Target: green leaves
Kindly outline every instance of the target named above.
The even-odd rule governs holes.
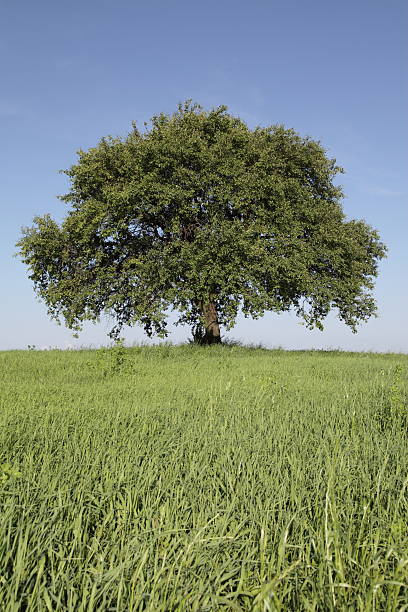
[[[320,327],[330,308],[337,308],[340,318],[353,329],[376,312],[370,292],[379,262],[386,250],[377,233],[362,221],[345,221],[341,206],[342,191],[332,181],[341,170],[319,144],[279,125],[250,130],[243,121],[228,114],[225,106],[208,111],[188,101],[172,115],[153,116],[151,128],[142,134],[134,126],[127,138],[106,138],[88,151],[80,151],[78,162],[65,172],[71,180],[71,191],[60,199],[73,206],[60,227],[47,215],[35,218],[33,228],[26,229],[18,245],[39,296],[46,302],[50,316],[64,320],[67,326],[77,331],[85,320],[96,320],[105,313],[117,321],[110,335],[117,337],[123,325],[141,323],[147,334],[167,335],[166,314],[171,306],[180,313],[179,322],[198,328],[204,324],[203,311],[196,304],[214,301],[219,324],[231,328],[240,308],[246,316],[260,317],[267,309],[279,312],[292,308],[311,327]]]
[[[0,484],[3,484],[7,482],[12,478],[19,478],[23,475],[22,474],[19,470],[14,467],[9,463],[4,463],[0,465]]]

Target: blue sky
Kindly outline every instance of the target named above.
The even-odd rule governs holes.
[[[293,315],[268,315],[257,321],[240,319],[228,336],[244,341],[288,348],[341,348],[349,350],[408,351],[408,327],[406,323],[408,242],[408,182],[407,177],[408,109],[408,3],[404,0],[310,0],[224,0],[200,2],[192,0],[93,0],[68,2],[3,0],[0,10],[0,59],[1,185],[0,266],[4,290],[0,304],[0,349],[25,348],[30,344],[41,348],[107,344],[107,322],[88,326],[77,341],[69,331],[48,320],[45,305],[37,302],[24,265],[13,256],[22,225],[30,225],[34,215],[48,212],[61,221],[67,208],[55,197],[67,190],[66,178],[57,172],[75,162],[77,149],[93,146],[104,135],[126,135],[134,119],[141,127],[154,113],[175,111],[179,101],[191,98],[208,108],[225,104],[252,127],[280,123],[319,140],[347,171],[340,179],[345,191],[344,209],[349,218],[363,218],[378,230],[390,253],[381,266],[375,290],[380,316],[361,327],[356,336],[330,315],[324,333],[307,331]],[[140,329],[132,328],[124,334],[128,343],[147,340]],[[189,337],[189,328],[177,328],[169,338],[177,342]]]

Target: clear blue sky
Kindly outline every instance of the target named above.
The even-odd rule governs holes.
[[[4,287],[0,304],[0,349],[57,346],[61,347],[107,343],[107,325],[89,326],[76,342],[69,331],[48,320],[45,306],[36,301],[25,267],[13,256],[21,225],[30,225],[34,215],[48,212],[61,221],[65,206],[55,198],[67,190],[66,178],[57,171],[68,167],[76,160],[76,150],[94,145],[104,134],[125,135],[135,119],[140,126],[155,113],[174,111],[179,101],[192,98],[207,108],[225,104],[251,126],[281,123],[319,140],[347,171],[341,181],[347,195],[343,206],[348,217],[363,218],[378,230],[389,249],[388,259],[382,263],[376,289],[380,316],[362,327],[356,336],[331,316],[323,333],[306,331],[293,315],[267,315],[259,321],[240,320],[229,336],[245,341],[289,348],[329,348],[408,352],[407,300],[408,224],[408,72],[408,3],[404,0],[252,0],[209,0],[202,2],[191,0],[71,0],[65,3],[48,0],[3,0],[0,10],[0,35],[1,207],[0,268]],[[145,339],[140,328],[125,331],[128,343]],[[177,328],[171,339],[178,341],[188,338],[189,329]]]

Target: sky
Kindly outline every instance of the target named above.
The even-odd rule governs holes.
[[[56,198],[68,190],[67,177],[59,172],[75,163],[77,150],[92,147],[105,135],[126,136],[134,119],[141,128],[155,113],[172,113],[180,102],[190,98],[208,109],[224,104],[252,128],[279,123],[318,140],[346,171],[340,181],[346,195],[343,205],[347,218],[364,219],[379,231],[390,252],[381,264],[375,292],[379,313],[354,334],[332,314],[328,317],[324,332],[307,330],[293,314],[268,314],[256,321],[239,316],[236,327],[224,337],[271,347],[408,352],[407,300],[408,226],[408,36],[408,3],[404,0],[251,0],[148,0],[72,0],[63,3],[52,0],[3,0],[0,7],[0,119],[2,139],[0,167],[0,272],[4,283],[0,306],[0,350],[33,347],[40,349],[108,345],[109,322],[86,326],[77,340],[70,331],[48,319],[45,305],[36,299],[26,267],[14,255],[22,226],[31,225],[34,216],[48,213],[61,222],[68,207]],[[122,333],[128,345],[149,341],[137,326]],[[168,340],[181,343],[191,336],[189,328],[176,327]]]

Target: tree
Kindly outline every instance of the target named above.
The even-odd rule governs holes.
[[[194,339],[201,343],[220,342],[220,326],[231,329],[241,307],[244,316],[261,317],[265,311],[283,312],[293,308],[309,328],[323,328],[322,322],[332,307],[337,309],[339,318],[355,331],[357,324],[375,314],[375,303],[371,294],[378,263],[387,251],[376,232],[363,221],[347,221],[341,207],[342,190],[332,182],[342,170],[317,142],[279,125],[251,130],[243,121],[228,114],[225,105],[207,112],[188,100],[173,115],[158,114],[142,134],[135,125],[127,138],[103,138],[96,147],[78,153],[78,162],[65,172],[71,180],[71,191],[59,199],[72,206],[60,226],[48,215],[34,218],[34,227],[24,229],[18,245],[38,295],[47,303],[49,315],[77,331],[85,320],[97,320],[102,313],[112,316],[115,324],[109,335],[117,337],[123,325],[141,324],[148,335],[167,336],[167,314],[171,307],[181,315],[176,323],[191,324]]]

